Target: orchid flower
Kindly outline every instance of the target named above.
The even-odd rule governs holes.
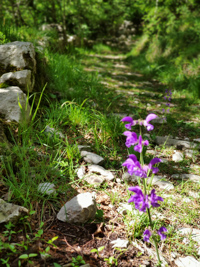
[[[148,165],[143,165],[142,167],[139,161],[138,161],[136,156],[134,154],[130,154],[129,157],[122,165],[123,166],[127,167],[128,171],[129,174],[131,175],[135,174],[135,175],[140,177],[143,178],[147,178],[148,171],[151,170],[152,170],[152,173],[156,173],[160,170],[156,167],[154,167],[152,166],[162,161],[161,159],[157,158],[153,158]]]
[[[150,242],[149,239],[152,234],[151,234],[150,230],[146,229],[143,234],[144,238],[142,239],[146,242]]]
[[[166,239],[166,235],[163,233],[168,231],[167,230],[166,228],[162,226],[163,227],[159,227],[161,228],[157,231],[158,235],[160,235],[161,240],[162,240]]]
[[[122,119],[121,121],[124,122],[130,122],[124,126],[129,130],[131,130],[131,127],[137,125],[135,124],[143,125],[148,128],[146,129],[149,131],[150,131],[154,129],[154,126],[151,124],[149,122],[157,117],[157,115],[156,115],[152,113],[153,114],[149,114],[144,121],[138,120],[134,121],[131,117],[128,116]]]

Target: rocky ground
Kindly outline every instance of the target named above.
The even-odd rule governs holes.
[[[159,167],[159,171],[153,179],[153,187],[157,189],[157,194],[164,198],[164,203],[152,212],[153,219],[159,224],[164,225],[168,230],[167,239],[159,244],[159,250],[162,257],[162,266],[200,266],[200,222],[199,217],[200,197],[199,193],[200,181],[200,137],[199,133],[200,123],[199,104],[189,106],[183,97],[173,92],[170,104],[170,116],[167,116],[167,121],[162,119],[167,115],[161,108],[166,108],[165,93],[165,87],[154,80],[146,80],[142,74],[133,71],[122,56],[112,55],[105,56],[90,54],[82,62],[85,66],[85,70],[98,72],[102,83],[108,88],[116,92],[118,106],[112,115],[120,119],[125,116],[139,114],[144,118],[149,113],[156,113],[159,118],[154,122],[156,134],[149,136],[152,146],[147,148],[147,156],[151,158],[156,156],[161,158],[162,162]],[[148,267],[157,265],[155,250],[153,243],[144,243],[141,236],[146,224],[146,216],[141,214],[131,205],[127,203],[129,196],[127,188],[138,184],[137,178],[128,174],[124,168],[106,170],[103,158],[98,156],[90,147],[79,147],[81,155],[80,165],[77,171],[77,178],[82,181],[73,184],[70,190],[76,190],[77,195],[84,193],[91,193],[90,203],[78,211],[79,224],[74,224],[75,220],[72,214],[68,214],[71,224],[57,215],[57,211],[53,205],[45,208],[38,205],[37,209],[45,209],[43,232],[34,227],[36,218],[34,214],[28,222],[32,229],[30,236],[35,237],[23,254],[27,254],[30,258],[21,259],[21,266],[110,266],[123,266]],[[27,239],[25,230],[21,231],[23,222],[12,231],[12,243],[18,243]],[[11,266],[19,266],[19,255],[13,253],[9,256],[12,261]],[[53,184],[46,184],[46,189],[41,189],[42,184],[38,190],[46,190],[48,195],[55,192]],[[1,235],[2,242],[9,242],[9,235]],[[2,195],[8,194],[2,182],[0,189]],[[77,255],[82,257],[86,264],[78,263]],[[96,200],[98,212],[95,216],[96,209],[93,205],[93,196]],[[63,193],[62,206],[68,201]],[[72,256],[77,260],[76,265],[72,265]],[[126,149],[124,144],[124,162],[126,159]],[[89,213],[90,222],[84,223]],[[45,250],[48,246],[52,246],[50,251]],[[5,227],[1,226],[1,232],[5,231]],[[37,254],[31,258],[30,254]],[[84,219],[81,220],[80,212]],[[0,256],[4,253],[2,249]]]

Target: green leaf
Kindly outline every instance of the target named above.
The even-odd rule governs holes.
[[[24,254],[20,256],[19,255],[19,259],[28,259],[29,258],[28,254]]]
[[[106,246],[102,246],[98,248],[98,250],[99,252],[103,250],[105,247]]]

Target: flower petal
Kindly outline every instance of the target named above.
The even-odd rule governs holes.
[[[144,238],[142,239],[146,242],[150,242],[149,239],[152,234],[151,233],[148,229],[146,229],[143,234]]]
[[[150,162],[148,166],[151,170],[153,166],[154,165],[158,163],[163,161],[162,160],[156,157],[157,158],[153,158]]]
[[[167,232],[167,229],[166,228],[162,226],[163,227],[159,227],[161,228],[157,231],[158,235],[160,235],[161,240],[162,240],[166,239],[166,235],[162,232]]]
[[[125,127],[130,130],[131,130],[131,127],[135,125],[135,123],[133,119],[130,117],[128,116],[124,118],[120,121],[125,122],[129,122],[129,124],[126,124]]]
[[[156,118],[157,116],[158,115],[151,113],[153,114],[149,114],[146,118],[145,120],[148,125],[149,122],[150,121]]]

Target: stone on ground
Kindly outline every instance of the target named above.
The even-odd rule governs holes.
[[[86,151],[81,151],[81,155],[83,158],[85,162],[95,164],[97,165],[102,163],[104,159],[100,156],[94,153]]]
[[[173,174],[171,177],[175,179],[192,180],[190,181],[196,182],[200,182],[200,177],[199,175],[191,174]]]
[[[129,241],[127,240],[118,238],[118,239],[111,241],[111,243],[113,246],[111,247],[116,248],[114,247],[121,248],[127,248],[129,244]]]
[[[20,88],[16,86],[10,86],[12,87],[2,88],[0,90],[0,114],[2,114],[5,118],[7,120],[21,122],[28,121],[30,116],[30,107],[26,96]],[[19,102],[23,110],[23,113],[20,109]]]
[[[3,74],[0,78],[0,84],[3,83],[5,83],[10,86],[19,86],[25,93],[28,92],[32,92],[33,90],[34,84],[34,80],[31,76],[31,71],[29,70],[21,70],[23,71],[10,72]]]
[[[174,188],[173,184],[167,181],[162,181],[163,177],[161,176],[154,176],[152,181],[152,185],[157,185],[160,189],[164,189],[168,191],[174,189]],[[148,178],[147,183],[149,184],[151,180],[151,178]]]
[[[47,183],[40,183],[38,186],[38,192],[40,192],[40,193],[49,195],[56,192],[55,187],[54,189],[55,185],[54,184],[46,182]]]
[[[95,199],[93,194],[89,193],[83,193],[78,195],[69,201],[62,207],[57,215],[58,219],[64,222],[73,223],[84,223],[90,220],[94,219],[96,212],[97,209]]]
[[[4,73],[7,72],[15,70],[20,70],[27,69],[32,70],[35,75],[36,71],[36,67],[35,52],[34,46],[33,44],[29,42],[25,42],[15,41],[16,42],[5,43],[7,44],[0,45],[0,56],[1,68],[5,69]]]
[[[25,207],[16,205],[14,204],[5,202],[3,199],[0,199],[0,223],[2,223],[12,221],[16,221],[19,217],[24,215],[28,213],[28,211]]]
[[[179,162],[183,160],[184,158],[184,157],[183,153],[176,151],[172,156],[172,160],[175,162]]]
[[[195,259],[195,258],[191,256],[186,256],[188,257],[181,257],[175,260],[175,264],[179,267],[200,267],[200,262]]]

